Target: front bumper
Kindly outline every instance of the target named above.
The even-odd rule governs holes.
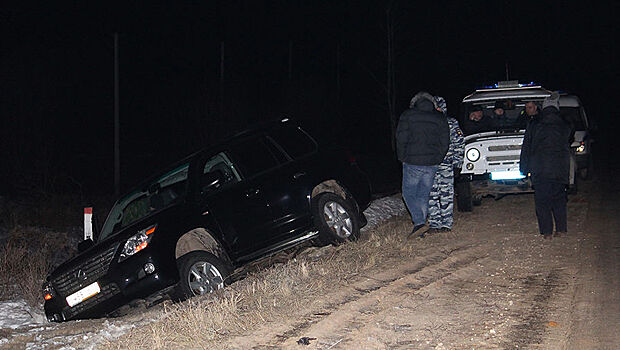
[[[172,269],[168,264],[158,260],[155,256],[148,254],[146,250],[120,263],[113,260],[107,272],[95,279],[102,291],[70,308],[65,298],[89,283],[93,283],[89,280],[78,284],[73,288],[64,290],[60,292],[57,284],[52,282],[56,295],[51,299],[45,302],[44,308],[48,320],[57,322],[75,319],[92,318],[100,317],[111,312],[135,299],[144,298],[156,293],[178,282],[178,273],[174,264]],[[145,265],[150,263],[156,268],[150,273],[145,272]]]
[[[528,178],[513,180],[491,180],[489,174],[480,175],[462,174],[455,180],[458,182],[471,182],[472,185],[471,190],[473,196],[480,196],[493,195],[491,196],[517,193],[528,193],[533,192],[531,185],[531,183]]]

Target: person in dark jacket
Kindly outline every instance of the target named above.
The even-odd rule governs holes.
[[[570,127],[561,118],[559,112],[559,95],[555,92],[544,100],[542,114],[536,114],[528,125],[525,134],[522,146],[520,160],[520,170],[522,174],[531,176],[532,185],[535,191],[535,201],[536,213],[540,232],[545,239],[552,239],[553,223],[555,220],[556,236],[560,236],[567,232],[566,188],[569,182],[570,156],[569,142],[572,136]]]
[[[428,203],[435,172],[447,153],[450,141],[450,131],[447,120],[444,114],[440,112],[434,96],[426,92],[420,92],[411,99],[410,108],[401,113],[396,132],[397,155],[403,166],[402,194],[406,205],[410,212],[414,228],[410,235],[414,235],[425,226],[428,209]]]
[[[484,115],[482,108],[479,106],[472,106],[469,112],[468,116],[463,122],[462,128],[465,134],[469,135],[482,132],[491,131],[495,130],[495,126],[494,122],[490,116]]]

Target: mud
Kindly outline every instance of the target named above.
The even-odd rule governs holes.
[[[284,316],[276,323],[269,323],[256,330],[228,337],[219,344],[222,349],[544,349],[617,349],[620,345],[620,337],[617,331],[620,315],[618,256],[619,250],[620,205],[618,184],[610,181],[596,180],[581,184],[579,193],[569,198],[569,235],[546,241],[538,234],[532,194],[507,196],[500,200],[486,199],[471,213],[456,213],[454,232],[438,234],[406,242],[418,246],[420,252],[414,259],[389,266],[374,266],[371,270],[351,279],[347,288],[326,291],[323,299],[306,307],[301,318]],[[91,348],[97,344],[81,341],[84,335],[107,331],[111,328],[135,327],[157,318],[157,306],[151,309],[139,308],[120,318],[75,322],[34,328],[2,329],[0,348]],[[303,337],[308,337],[308,346],[297,342]],[[111,337],[97,345],[114,343]]]

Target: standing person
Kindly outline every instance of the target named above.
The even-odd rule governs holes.
[[[396,132],[397,155],[403,166],[402,194],[406,205],[410,212],[413,225],[413,229],[410,236],[415,234],[425,226],[428,209],[428,200],[435,172],[447,153],[450,139],[448,123],[443,113],[437,111],[437,104],[433,96],[426,92],[419,92],[411,100],[410,107],[401,114]]]
[[[450,142],[448,151],[442,162],[439,166],[434,178],[433,186],[430,193],[428,217],[429,229],[426,234],[451,231],[453,223],[454,178],[459,173],[463,163],[464,151],[465,144],[463,134],[456,119],[451,117],[447,117],[450,131]],[[435,96],[439,111],[447,116],[447,107],[445,99],[440,96]],[[419,236],[424,237],[424,233]]]
[[[569,140],[572,136],[570,128],[561,118],[559,114],[559,95],[555,92],[544,100],[542,114],[536,114],[527,127],[522,146],[520,160],[520,170],[522,174],[530,174],[535,194],[535,204],[540,234],[546,239],[552,239],[553,223],[555,220],[556,236],[561,236],[567,232],[566,188],[569,182],[570,156]]]
[[[539,114],[539,108],[537,104],[533,101],[529,101],[524,104],[524,109],[521,113],[520,125],[527,127],[532,120],[537,119],[537,118]]]

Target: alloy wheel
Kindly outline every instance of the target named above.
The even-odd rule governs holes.
[[[338,203],[333,201],[330,201],[325,204],[323,209],[325,220],[329,228],[340,238],[344,239],[350,236],[353,231],[353,223],[351,218],[349,214],[343,206]]]
[[[191,266],[188,276],[188,283],[193,294],[196,295],[202,295],[211,293],[218,289],[223,288],[224,284],[223,278],[219,270],[215,266],[208,262],[199,261]]]

